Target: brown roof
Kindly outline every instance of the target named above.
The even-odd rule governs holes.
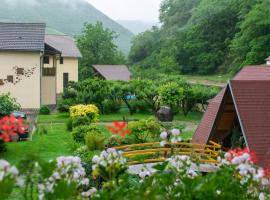
[[[265,156],[270,149],[270,81],[260,80],[232,80],[231,83],[231,90],[233,95],[235,99],[236,105],[239,115],[239,120],[241,120],[243,132],[245,135],[249,149],[257,153],[259,160],[259,164],[264,166],[269,164],[270,158]]]
[[[223,89],[215,98],[211,100],[205,113],[201,121],[201,122],[197,128],[193,137],[192,142],[195,143],[206,144],[210,135],[215,120],[219,109],[220,108],[220,104],[225,93],[225,89]]]
[[[259,160],[259,165],[264,166],[268,166],[270,163],[270,67],[266,65],[262,66],[250,66],[242,69],[229,84],[227,87],[230,90],[235,102],[235,106],[238,112],[239,121],[241,122],[243,134],[245,135],[249,149],[257,153]],[[215,121],[224,95],[224,89],[211,101],[205,114],[193,137],[193,142],[200,143],[207,143],[209,139]]]
[[[270,66],[268,65],[261,65],[257,66],[248,66],[244,68],[235,76],[233,80],[270,80]]]
[[[49,45],[59,51],[60,51],[62,56],[65,57],[81,57],[81,54],[75,43],[74,39],[69,36],[65,35],[51,35],[47,34],[49,35],[45,35],[45,43]]]
[[[127,66],[125,65],[93,65],[93,67],[104,79],[109,80],[118,80],[129,81],[131,78],[131,74]]]
[[[270,56],[264,60],[269,61],[270,61]]]

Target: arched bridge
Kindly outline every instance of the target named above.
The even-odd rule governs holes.
[[[168,143],[163,147],[160,146],[160,142],[147,143],[127,145],[123,146],[113,147],[116,149],[122,151],[124,156],[128,161],[129,165],[134,165],[147,163],[151,163],[164,162],[168,158],[174,155],[186,155],[190,156],[193,161],[202,164],[219,164],[217,159],[220,153],[220,145],[212,141],[210,141],[207,145],[203,144],[199,144],[186,142]]]

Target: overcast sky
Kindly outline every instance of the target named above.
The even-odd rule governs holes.
[[[111,18],[115,20],[138,20],[148,22],[158,22],[159,10],[159,6],[162,0],[86,0],[89,2],[99,10]]]

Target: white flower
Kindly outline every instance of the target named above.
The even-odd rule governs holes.
[[[160,134],[160,138],[163,140],[166,140],[168,135],[168,133],[167,132],[163,132]]]
[[[161,147],[164,147],[165,146],[167,142],[165,141],[161,141],[160,144]]]
[[[89,185],[89,180],[90,179],[86,178],[81,181],[81,185]]]
[[[259,200],[265,200],[266,199],[264,193],[261,192],[259,195]]]
[[[173,136],[179,136],[180,134],[180,130],[178,129],[172,129],[171,133],[172,133]]]
[[[94,195],[97,191],[96,188],[92,188],[86,192],[82,192],[81,195],[84,197],[89,197],[93,196],[93,193]]]
[[[216,192],[219,196],[221,193],[221,191],[220,190],[216,190]]]
[[[20,187],[23,187],[25,183],[25,180],[21,177],[17,178],[17,180],[16,185]]]

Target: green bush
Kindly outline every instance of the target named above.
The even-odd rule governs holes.
[[[131,106],[134,112],[137,113],[149,113],[151,110],[151,106],[149,105],[150,104],[144,101],[132,101],[131,104]]]
[[[95,154],[96,153],[92,151],[89,151],[87,146],[85,145],[78,147],[74,152],[74,156],[76,156],[80,157],[82,162],[89,163],[91,163],[92,158]],[[95,152],[97,153],[98,153],[100,152]]]
[[[50,113],[51,112],[49,107],[44,105],[44,106],[41,107],[39,111],[39,114],[44,115],[49,115]]]
[[[175,128],[181,130],[182,130],[186,127],[185,126],[183,123],[179,122],[158,122],[161,124],[161,128],[165,130],[166,131],[167,131],[171,130]]]
[[[75,105],[75,102],[77,102],[73,99],[63,99],[59,100],[57,104],[57,108],[59,112],[69,112],[69,108],[74,105]]]
[[[20,110],[20,105],[18,104],[14,98],[10,97],[10,95],[8,94],[3,94],[5,95],[0,95],[0,118],[4,117],[2,116],[10,115],[13,111],[18,110]]]
[[[105,147],[105,137],[100,134],[97,134],[97,132],[92,130],[93,131],[88,132],[85,136],[85,143],[89,151],[99,150],[103,150]]]
[[[72,123],[72,129],[77,127],[82,126],[90,125],[92,123],[90,122],[88,117],[77,117],[73,119],[71,119]]]
[[[66,127],[68,131],[72,131],[73,129],[73,121],[70,117],[66,122]]]
[[[157,120],[155,118],[151,117],[148,119],[131,122],[128,124],[128,128],[131,132],[131,137],[133,137],[135,142],[138,143],[143,143],[145,142],[158,140],[159,138],[161,127],[161,126]]]
[[[102,135],[102,133],[100,129],[97,127],[92,125],[90,126],[79,126],[73,129],[72,134],[73,140],[78,143],[83,143],[85,142],[85,138],[86,134],[90,132],[93,133],[97,134],[98,135]]]
[[[4,141],[2,140],[0,140],[0,153],[5,152],[6,152],[7,148],[6,150],[6,145]]]
[[[117,113],[119,112],[121,107],[121,103],[118,101],[109,100],[105,100],[103,103],[103,112],[104,114]]]

